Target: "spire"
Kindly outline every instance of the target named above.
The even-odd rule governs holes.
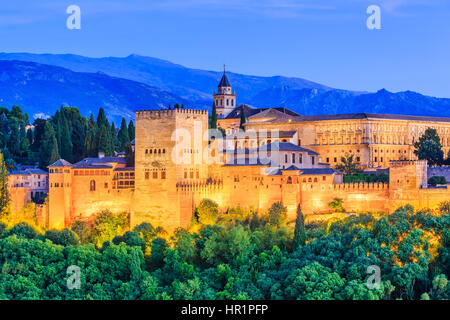
[[[220,82],[218,86],[219,88],[222,87],[231,87],[231,85],[227,77],[226,73],[225,64],[224,65],[224,72]]]

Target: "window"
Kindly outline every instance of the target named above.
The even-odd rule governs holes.
[[[299,154],[299,163],[302,164],[302,154]]]
[[[316,178],[314,178],[314,182],[318,182],[318,179]]]
[[[96,184],[95,180],[91,180],[90,183],[90,191],[95,191],[96,189]]]
[[[107,182],[105,183],[104,184],[105,189],[109,188],[108,187],[108,183]]]
[[[153,179],[157,179],[158,177],[158,173],[159,172],[155,171],[153,173]]]
[[[330,158],[328,156],[326,159],[327,164],[328,163],[330,162]]]
[[[285,163],[289,162],[288,161],[288,156],[289,155],[285,154]]]
[[[313,156],[311,157],[312,163],[313,166],[315,163],[315,157]]]
[[[323,176],[322,180],[325,181],[326,181],[326,176]]]
[[[145,180],[148,180],[149,178],[149,172],[145,172]]]
[[[334,163],[337,163],[337,159],[338,158],[334,157]]]
[[[192,171],[190,171],[190,179],[193,179],[194,177],[194,172]]]
[[[356,161],[359,162],[360,162],[360,157],[356,157]]]
[[[184,171],[184,178],[187,179],[187,173],[188,172]]]
[[[161,179],[166,179],[166,173],[167,172],[163,171],[161,173]]]
[[[292,184],[292,178],[290,175],[287,180],[287,184]]]
[[[292,163],[295,163],[295,153],[293,153],[292,156]]]
[[[196,171],[196,178],[199,179],[199,171]]]

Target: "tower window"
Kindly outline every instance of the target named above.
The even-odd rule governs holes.
[[[167,172],[163,171],[161,173],[161,179],[166,179],[166,173]]]
[[[96,189],[96,184],[95,180],[91,180],[90,183],[90,191],[95,191]]]
[[[145,172],[145,180],[148,180],[149,178],[149,172]]]
[[[157,179],[158,177],[158,173],[159,172],[155,171],[153,173],[153,179]]]

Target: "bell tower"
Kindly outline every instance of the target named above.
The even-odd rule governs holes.
[[[232,88],[225,71],[225,64],[224,66],[224,72],[220,82],[218,86],[218,90],[214,92],[214,99],[216,107],[218,117],[223,118],[227,116],[236,106],[236,97],[235,92],[232,91]]]

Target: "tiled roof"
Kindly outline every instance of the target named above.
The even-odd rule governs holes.
[[[136,169],[133,167],[122,167],[118,168],[115,168],[114,171],[133,171]]]
[[[240,116],[241,108],[244,108],[244,113],[246,118],[250,118],[251,117],[267,110],[274,110],[279,112],[278,117],[286,118],[299,117],[300,117],[300,115],[293,111],[283,107],[269,108],[256,108],[243,104],[233,109],[225,118],[226,119],[240,119]]]
[[[343,174],[343,173],[334,169],[330,168],[311,168],[307,169],[300,169],[303,175],[331,175],[336,173],[337,174]]]
[[[255,119],[262,118],[273,117],[278,118],[287,116],[290,117],[295,116],[293,115],[298,116],[297,114],[291,115],[287,115],[286,113],[274,108],[271,108],[267,109],[258,109],[261,111],[249,117],[249,119]]]
[[[240,158],[238,159],[233,159],[233,161],[228,162],[223,166],[267,166],[270,164],[266,163],[262,163],[259,159],[249,158],[251,159],[247,158],[243,159],[244,158]]]
[[[274,142],[260,147],[258,150],[271,151],[271,150],[280,151],[302,151],[306,152],[311,155],[317,155],[319,154],[309,149],[304,148],[289,142]]]
[[[49,168],[52,167],[72,167],[72,164],[67,161],[63,159],[60,159],[58,160],[52,164],[48,166]]]
[[[354,113],[352,114],[343,114],[325,115],[321,115],[301,116],[292,118],[292,121],[297,122],[319,121],[336,120],[347,120],[370,119],[378,119],[399,120],[422,121],[445,122],[450,122],[450,118],[440,117],[423,116],[403,115],[385,114],[363,113]],[[270,122],[276,122],[284,119],[275,119]]]
[[[113,167],[109,165],[74,165],[73,168],[76,169],[110,169]]]
[[[126,158],[122,157],[105,157],[101,158],[86,158],[74,164],[74,166],[89,165],[95,165],[113,163],[120,163],[122,164],[127,162]]]
[[[12,171],[8,174],[11,175],[31,175],[28,171],[24,170],[15,170],[13,171]]]
[[[222,87],[231,87],[231,85],[225,72],[224,73],[218,86],[219,88]]]
[[[27,169],[25,170],[32,174],[47,174],[49,173],[41,169],[37,168],[32,168],[34,169]]]

